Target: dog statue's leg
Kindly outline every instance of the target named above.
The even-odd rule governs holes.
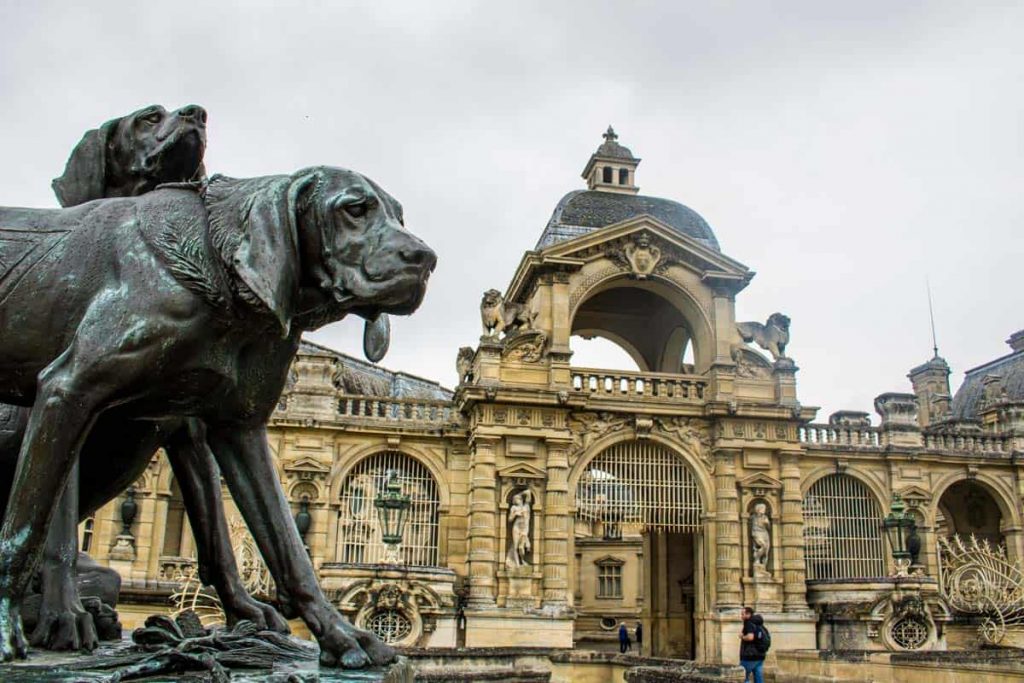
[[[254,599],[245,588],[239,575],[224,512],[220,489],[220,472],[205,441],[205,430],[197,420],[189,420],[189,426],[183,426],[171,435],[164,445],[176,480],[180,487],[184,504],[196,541],[200,577],[204,585],[212,585],[216,589],[230,627],[241,620],[249,620],[262,629],[268,629],[283,633],[291,632],[287,622],[272,606]]]
[[[350,668],[361,668],[371,664],[387,664],[395,658],[395,650],[380,642],[373,634],[349,624],[328,601],[321,590],[311,563],[294,523],[270,454],[265,427],[210,426],[208,440],[234,500],[238,506],[276,582],[279,599],[286,610],[285,616],[300,616],[320,643],[322,664]]]
[[[31,645],[52,650],[93,650],[98,644],[98,637],[92,616],[82,605],[77,586],[77,560],[78,556],[77,527],[79,504],[79,465],[75,463],[51,524],[40,564],[41,600],[36,627],[30,638]]]
[[[96,374],[97,367],[76,368],[75,355],[70,349],[40,374],[39,387],[29,419],[10,496],[0,532],[0,658],[4,661],[26,656],[27,648],[20,617],[20,604],[40,558],[56,505],[68,481],[82,441],[98,411],[111,375],[101,376]]]

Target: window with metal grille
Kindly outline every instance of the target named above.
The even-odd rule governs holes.
[[[622,525],[633,524],[652,531],[695,532],[701,530],[702,500],[693,472],[682,458],[665,447],[650,441],[634,441],[614,445],[597,455],[582,474],[576,488],[576,515],[579,520],[603,523],[605,529],[621,530]]]
[[[94,531],[94,517],[89,517],[83,522],[82,537],[80,545],[80,550],[85,553],[88,553],[91,549],[92,542]]]
[[[833,474],[820,479],[811,486],[803,500],[806,576],[807,580],[859,578],[873,578],[885,576],[886,571],[882,531],[882,518],[879,503],[864,483],[847,474]]]
[[[618,563],[607,562],[598,564],[598,590],[597,597],[602,598],[622,598],[622,564]]]
[[[403,494],[410,496],[411,500],[400,550],[404,563],[411,566],[437,566],[439,561],[438,553],[439,499],[437,484],[427,468],[422,463],[403,453],[395,451],[385,451],[371,456],[359,462],[346,477],[341,488],[337,537],[335,551],[335,561],[347,563],[377,563],[383,560],[384,550],[378,516],[374,501],[379,492],[383,491],[389,469],[397,471]]]

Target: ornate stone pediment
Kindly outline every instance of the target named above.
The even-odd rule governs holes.
[[[901,489],[897,492],[902,498],[905,503],[912,509],[921,507],[922,505],[931,501],[932,496],[929,492],[922,488],[914,485],[910,485]]]
[[[307,456],[301,456],[284,463],[283,467],[286,473],[293,473],[297,475],[301,478],[323,478],[330,472],[330,468],[314,458]]]
[[[543,357],[546,350],[548,337],[546,333],[540,330],[529,329],[515,332],[505,338],[502,353],[503,358],[511,360],[517,360],[528,363],[537,362]]]
[[[779,481],[763,473],[756,473],[738,481],[739,487],[743,490],[748,491],[753,495],[757,497],[761,497],[769,495],[773,491],[777,491],[782,489],[782,483]]]
[[[546,479],[546,473],[541,469],[535,466],[525,463],[517,463],[498,469],[496,473],[499,478],[506,479]]]

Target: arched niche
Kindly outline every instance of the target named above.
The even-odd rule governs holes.
[[[672,373],[703,373],[710,367],[713,354],[713,336],[710,323],[705,314],[691,296],[677,285],[655,278],[639,280],[616,276],[590,289],[572,313],[571,335],[585,338],[598,337],[611,341],[626,351],[641,371]],[[693,367],[683,366],[688,350],[692,353]]]
[[[995,545],[1002,545],[1005,541],[1003,530],[1004,519],[997,495],[993,495],[989,488],[976,480],[962,479],[951,484],[939,497],[936,513],[936,532],[941,537],[949,537],[957,535],[965,539],[974,536]]]

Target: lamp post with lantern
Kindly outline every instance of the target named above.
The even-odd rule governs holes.
[[[401,564],[402,560],[398,550],[402,541],[407,517],[407,512],[411,505],[411,500],[410,496],[402,494],[397,471],[391,468],[386,474],[386,479],[383,489],[378,492],[374,502],[376,508],[385,550],[383,564],[394,565]]]
[[[909,571],[912,562],[911,553],[908,547],[908,539],[913,535],[916,523],[912,514],[908,512],[901,496],[897,492],[893,497],[889,513],[882,522],[889,540],[895,567],[894,577],[903,578],[910,576]]]

